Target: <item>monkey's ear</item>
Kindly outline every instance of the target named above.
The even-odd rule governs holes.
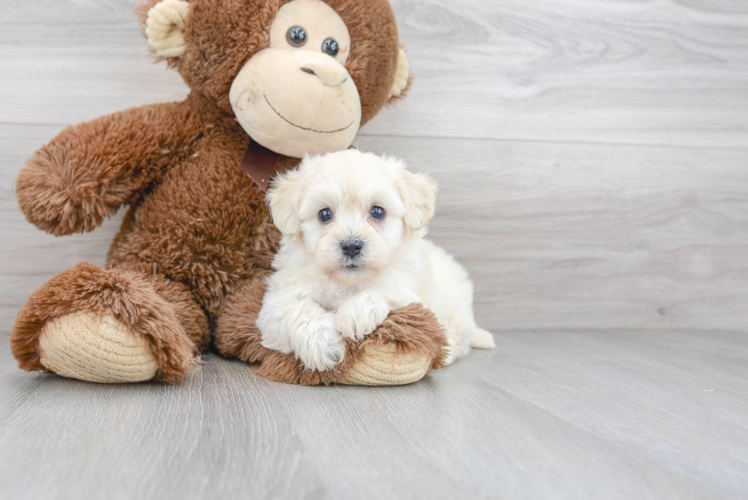
[[[401,97],[408,86],[409,82],[409,65],[405,51],[401,48],[399,51],[397,66],[394,81],[390,90],[390,99]]]
[[[297,170],[292,170],[281,176],[278,176],[271,186],[267,195],[267,199],[270,206],[271,215],[276,226],[283,234],[298,235],[301,231],[301,218],[299,213],[302,195],[302,174]]]
[[[399,186],[400,195],[405,205],[405,213],[403,217],[403,221],[407,229],[414,233],[425,226],[434,214],[437,189],[436,182],[427,175],[422,173],[414,174],[404,169],[401,171],[402,181]]]
[[[145,31],[149,45],[155,50],[158,55],[168,58],[179,57],[185,52],[186,46],[183,33],[190,6],[188,2],[181,0],[164,0],[152,6],[148,12]]]

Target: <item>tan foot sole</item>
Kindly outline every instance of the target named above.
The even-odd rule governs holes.
[[[423,378],[428,372],[432,362],[431,358],[425,355],[413,352],[397,354],[395,344],[369,344],[364,347],[364,352],[361,360],[353,365],[342,383],[350,385],[389,386],[410,384]]]
[[[121,383],[146,381],[152,379],[157,373],[158,363],[143,338],[112,316],[99,317],[89,313],[75,313],[49,321],[44,327],[40,335],[40,359],[45,368],[61,376],[92,382],[109,383]]]

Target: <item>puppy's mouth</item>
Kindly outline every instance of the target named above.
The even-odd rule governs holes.
[[[340,269],[345,272],[350,273],[354,273],[362,271],[366,269],[365,263],[359,258],[344,258],[340,263]]]

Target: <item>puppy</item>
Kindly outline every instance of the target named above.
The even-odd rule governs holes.
[[[285,353],[293,352],[308,368],[322,371],[334,368],[344,357],[344,337],[359,340],[376,329],[393,310],[418,301],[429,308],[445,328],[449,343],[448,362],[468,353],[471,347],[495,348],[491,334],[477,327],[473,313],[473,288],[465,269],[443,250],[424,238],[426,226],[434,211],[436,185],[427,175],[408,172],[402,161],[351,150],[304,159],[301,166],[276,180],[268,195],[273,220],[282,233],[281,247],[272,264],[276,271],[270,278],[257,324],[262,334],[262,346]]]

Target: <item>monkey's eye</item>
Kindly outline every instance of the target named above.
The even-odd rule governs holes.
[[[339,51],[339,47],[338,42],[331,38],[328,38],[324,40],[321,48],[323,52],[333,57],[337,55]]]
[[[318,214],[318,220],[323,223],[326,223],[333,219],[333,214],[331,210],[327,208],[321,210]]]
[[[289,44],[295,47],[300,47],[304,45],[307,41],[307,34],[304,28],[297,26],[293,26],[288,29],[286,34],[286,38]]]
[[[385,218],[386,213],[384,209],[382,207],[378,206],[374,206],[370,211],[371,217],[377,220],[381,220]]]

